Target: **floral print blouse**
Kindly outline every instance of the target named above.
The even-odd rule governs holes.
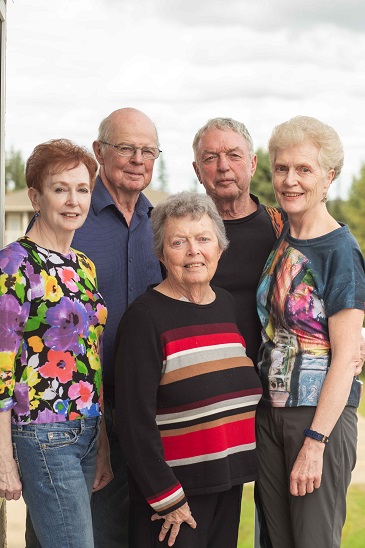
[[[107,316],[105,304],[98,291],[94,264],[82,253],[71,249],[69,254],[65,255],[40,247],[25,236],[0,251],[0,411],[12,410],[12,421],[19,424],[34,423],[49,423],[98,416],[101,412],[102,384],[102,368],[100,358],[102,336]]]

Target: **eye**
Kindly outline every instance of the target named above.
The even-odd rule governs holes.
[[[126,145],[118,145],[116,148],[121,152],[127,154],[133,154],[134,152],[134,147]]]
[[[81,187],[78,191],[81,193],[87,194],[89,193],[89,189],[86,187]]]
[[[176,239],[178,240],[173,240],[172,245],[174,247],[181,247],[183,243],[183,240],[181,239]]]
[[[203,243],[209,242],[210,240],[210,238],[206,236],[203,236],[199,238],[199,241]]]
[[[55,190],[56,193],[60,193],[65,192],[65,189],[62,187],[56,187]]]
[[[298,171],[299,171],[303,173],[309,173],[310,171],[310,169],[306,166],[301,166]]]
[[[241,160],[242,158],[239,154],[234,152],[231,152],[227,154],[228,158],[232,160]]]
[[[211,155],[204,157],[203,160],[204,163],[211,163],[217,159],[217,156],[215,155]]]
[[[287,167],[283,165],[279,165],[275,166],[275,172],[278,173],[286,173],[287,171]]]
[[[142,149],[142,153],[144,157],[144,158],[149,159],[154,159],[155,157],[155,149],[153,148],[144,148]]]

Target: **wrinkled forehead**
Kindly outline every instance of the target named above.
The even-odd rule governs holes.
[[[209,128],[203,133],[198,145],[198,155],[204,154],[204,152],[226,152],[230,150],[240,150],[243,152],[249,152],[248,144],[245,138],[239,133],[231,129],[224,130],[215,128]]]

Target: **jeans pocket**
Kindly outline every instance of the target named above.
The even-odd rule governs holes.
[[[91,438],[89,446],[86,454],[90,453],[94,446],[97,442],[100,432],[101,419],[97,421],[97,422],[94,429],[94,436]]]
[[[18,456],[17,448],[16,443],[13,442],[12,444],[13,448],[13,457],[15,461],[17,466],[20,479],[22,478],[22,476],[19,459]]]
[[[64,429],[58,430],[54,429],[47,431],[48,430],[39,429],[37,432],[38,443],[39,442],[42,449],[47,450],[64,447],[77,443],[79,436],[79,431],[72,429]]]

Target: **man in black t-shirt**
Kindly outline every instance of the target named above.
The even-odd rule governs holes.
[[[207,193],[213,200],[224,222],[230,245],[221,258],[219,262],[217,271],[211,283],[226,289],[234,296],[237,305],[238,325],[246,341],[248,356],[256,363],[258,350],[261,340],[261,328],[256,309],[256,289],[265,263],[283,224],[282,216],[279,210],[263,206],[256,197],[250,194],[250,183],[256,169],[257,157],[254,151],[252,139],[244,124],[229,118],[215,118],[207,122],[196,134],[193,144],[195,159],[193,166],[200,182],[205,188]]]
[[[230,245],[220,259],[216,273],[210,284],[225,288],[232,294],[236,301],[238,326],[246,341],[247,354],[256,364],[258,351],[261,341],[261,327],[256,308],[256,289],[265,263],[283,224],[281,213],[277,209],[264,207],[256,197],[250,194],[250,183],[257,167],[257,159],[250,134],[244,124],[229,118],[215,118],[207,122],[197,133],[193,142],[194,158],[193,166],[199,181],[204,186],[207,193],[213,200],[224,222]],[[272,548],[258,499],[258,494],[255,490],[255,496],[260,526],[260,548]]]

